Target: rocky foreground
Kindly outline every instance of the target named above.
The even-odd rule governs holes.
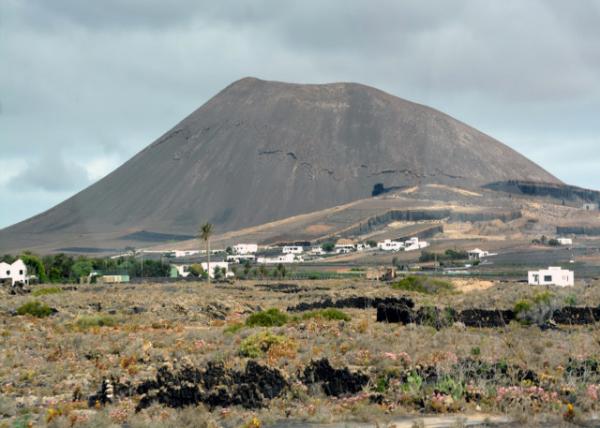
[[[334,423],[340,422],[398,424],[407,417],[479,415],[503,416],[496,421],[553,426],[577,422],[591,424],[600,403],[600,342],[594,317],[600,298],[594,286],[569,290],[537,290],[515,283],[499,283],[481,292],[424,294],[393,289],[389,284],[341,281],[285,283],[245,282],[209,285],[202,283],[128,285],[113,287],[90,285],[44,287],[24,295],[2,295],[0,306],[0,426],[234,426],[285,425],[293,422]],[[497,323],[497,314],[512,314]],[[468,321],[480,317],[480,324]]]

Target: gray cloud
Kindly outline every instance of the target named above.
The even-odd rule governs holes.
[[[90,180],[88,174],[84,168],[72,161],[64,160],[60,155],[48,154],[41,159],[27,164],[27,167],[11,179],[8,183],[8,187],[20,191],[36,191],[59,192],[79,190],[90,184]]]
[[[113,166],[128,159],[232,81],[250,75],[268,79],[302,82],[357,81],[438,108],[504,141],[567,181],[584,186],[600,188],[590,160],[599,160],[600,60],[600,0],[566,2],[559,0],[509,0],[501,2],[424,0],[404,1],[333,0],[327,1],[232,0],[218,1],[108,0],[100,2],[83,2],[76,0],[3,0],[0,4],[0,138],[1,162],[26,163],[31,174],[21,192],[36,192],[37,200],[47,201],[47,208],[65,198],[66,181],[80,182],[85,174],[96,177],[102,165]],[[62,154],[57,164],[65,173],[54,183],[44,179],[45,156],[50,152]],[[24,212],[0,213],[0,227],[23,219]],[[0,183],[1,197],[13,196],[6,180]],[[582,167],[565,167],[564,158]],[[37,214],[38,205],[25,214]],[[78,190],[81,186],[74,184],[68,191]]]

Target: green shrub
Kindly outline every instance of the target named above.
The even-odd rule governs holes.
[[[517,318],[522,324],[543,326],[550,320],[555,309],[559,307],[556,294],[546,291],[535,294],[532,299],[523,299],[516,302],[514,309],[515,314]]]
[[[375,387],[375,391],[379,393],[385,393],[389,387],[389,379],[385,376],[381,376],[377,379]]]
[[[410,291],[427,294],[439,294],[454,291],[454,286],[450,282],[425,276],[416,276],[412,275],[406,277],[399,281],[392,284],[392,288],[399,290]]]
[[[94,327],[102,327],[106,326],[110,327],[116,325],[117,321],[114,317],[107,315],[95,315],[91,316],[81,316],[76,319],[75,324],[78,328],[83,330]]]
[[[260,357],[270,350],[270,348],[275,345],[287,345],[293,342],[285,336],[281,335],[275,335],[266,330],[248,337],[241,342],[240,348],[239,352],[241,356],[251,358],[256,358]]]
[[[423,386],[424,381],[422,377],[418,374],[413,371],[409,373],[406,379],[406,382],[401,385],[403,391],[408,394],[414,395],[420,392],[420,391]]]
[[[419,309],[417,313],[420,320],[420,325],[427,326],[437,329],[448,327],[452,325],[457,318],[457,312],[452,308],[442,308],[442,309],[429,305],[424,305]]]
[[[277,326],[281,326],[285,325],[288,321],[288,316],[284,313],[275,308],[270,309],[265,311],[261,311],[253,314],[248,317],[246,321],[246,325],[250,327],[258,326],[267,327]]]
[[[224,332],[224,333],[229,334],[235,334],[240,331],[243,327],[244,326],[242,323],[236,322],[237,323],[233,323],[225,327]]]
[[[514,311],[517,315],[520,313],[528,311],[531,309],[531,303],[529,300],[523,299],[518,301],[517,301],[514,306]]]
[[[554,293],[547,291],[543,291],[545,292],[540,292],[535,294],[533,298],[533,302],[536,304],[550,304],[555,297]]]
[[[17,310],[17,315],[29,315],[40,318],[47,317],[53,313],[53,309],[47,305],[38,301],[30,301],[20,306]]]
[[[449,376],[444,376],[436,385],[436,389],[444,394],[449,395],[455,400],[461,399],[464,395],[465,391],[465,387],[463,383],[455,380]]]
[[[470,352],[472,356],[479,356],[481,353],[481,351],[479,347],[473,347]]]
[[[571,294],[567,296],[566,296],[564,301],[566,305],[571,306],[575,306],[578,304],[577,297],[575,294]]]
[[[326,308],[328,309],[317,310],[306,312],[302,315],[302,319],[306,320],[313,318],[320,318],[328,320],[337,320],[350,321],[351,317],[347,314],[339,309],[333,308]]]
[[[47,288],[36,288],[36,289],[32,291],[31,295],[35,297],[54,294],[62,293],[64,291],[62,288],[58,287],[49,287]]]

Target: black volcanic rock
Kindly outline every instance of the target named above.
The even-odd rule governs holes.
[[[377,190],[427,183],[474,186],[510,180],[561,183],[555,177],[505,145],[437,110],[398,98],[376,89],[355,83],[306,85],[264,81],[247,77],[230,85],[153,143],[106,177],[57,206],[35,217],[0,231],[0,250],[23,248],[50,234],[59,246],[61,234],[92,234],[118,236],[139,232],[193,236],[200,222],[213,222],[218,232],[256,225],[369,197]]]

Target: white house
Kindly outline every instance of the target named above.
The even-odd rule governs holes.
[[[377,244],[377,248],[384,251],[399,251],[403,249],[404,249],[404,244],[403,242],[388,240],[390,239],[386,239],[386,240],[378,242]]]
[[[547,270],[531,271],[528,274],[528,281],[529,285],[554,285],[563,287],[570,286],[574,286],[574,271],[565,270],[559,267],[549,267]]]
[[[289,263],[302,262],[303,260],[301,256],[297,256],[292,253],[288,253],[280,255],[273,257],[257,257],[257,263],[262,264],[270,264]]]
[[[258,250],[258,245],[256,244],[251,244],[239,243],[241,244],[236,244],[233,248],[234,253],[240,255],[255,254]]]
[[[592,203],[585,203],[584,205],[583,203],[582,209],[588,211],[594,211],[598,210],[598,204]]]
[[[217,267],[221,269],[221,270],[225,269],[225,276],[226,278],[233,277],[234,273],[229,270],[229,263],[225,261],[219,261],[215,262],[211,261],[210,264],[210,269],[208,269],[209,267],[207,262],[202,262],[201,265],[204,270],[205,271],[209,274],[210,278],[214,278],[214,269]]]
[[[227,255],[227,261],[230,262],[239,263],[246,260],[250,261],[254,261],[256,257],[255,256],[254,254],[235,254],[233,255]]]
[[[27,266],[25,264],[20,258],[11,264],[3,262],[0,263],[0,280],[5,280],[9,279],[11,283],[11,286],[17,283],[28,284]]]
[[[315,246],[310,249],[310,253],[314,255],[321,255],[325,254],[325,252],[321,246]]]
[[[480,260],[484,258],[493,256],[497,255],[497,253],[493,253],[476,248],[472,250],[468,251],[468,256],[469,260]]]
[[[352,252],[356,250],[356,246],[355,245],[351,240],[347,239],[339,239],[336,243],[334,247],[334,249],[335,253],[340,254],[344,254]]]
[[[210,261],[210,270],[209,274],[211,278],[214,278],[214,272],[215,266],[226,270],[225,277],[229,278],[234,276],[234,273],[229,270],[229,263],[221,261]],[[190,264],[172,264],[171,266],[175,268],[177,271],[178,276],[185,278],[190,275]],[[207,272],[208,265],[205,261],[201,265],[203,270]]]
[[[558,243],[562,246],[569,246],[573,245],[573,239],[569,238],[557,238]]]
[[[173,254],[175,258],[186,257],[198,254],[201,252],[198,250],[175,250],[171,252]]]
[[[186,278],[185,277],[189,276],[190,272],[189,269],[190,265],[188,264],[173,264],[170,266],[174,267],[177,271],[178,276],[182,277]]]
[[[303,253],[303,247],[301,246],[284,246],[282,249],[283,254],[299,254]]]
[[[418,237],[414,237],[404,242],[405,251],[410,251],[419,250],[425,248],[429,246],[429,243],[425,241],[420,241]]]

